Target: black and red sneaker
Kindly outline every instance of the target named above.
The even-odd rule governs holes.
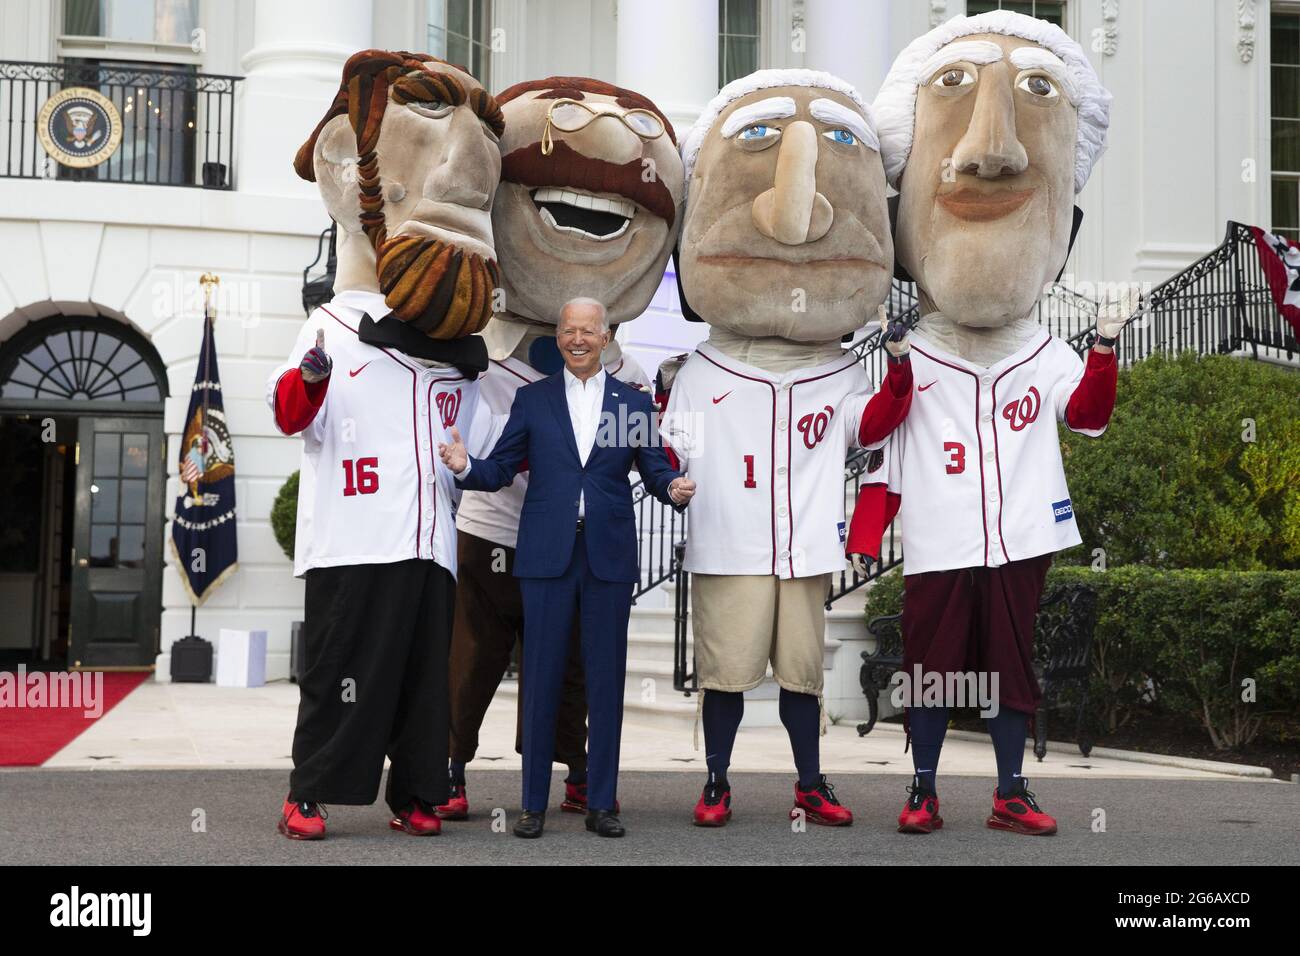
[[[308,801],[294,801],[287,798],[282,808],[282,816],[277,826],[279,832],[290,839],[301,840],[315,840],[324,838],[326,832],[324,820],[328,816],[323,805]]]
[[[561,804],[561,810],[565,812],[586,814],[588,810],[588,783],[575,784],[565,780],[565,797]],[[620,803],[616,799],[614,811],[615,815],[620,812]]]
[[[790,813],[790,819],[797,819],[801,812],[808,821],[827,826],[844,826],[851,825],[853,821],[853,813],[847,808],[840,804],[825,776],[821,775],[817,784],[807,790],[802,789],[797,780],[795,784],[795,804]]]
[[[694,809],[694,825],[704,827],[723,827],[732,817],[731,803],[731,792],[727,781],[719,781],[711,776],[703,790],[701,796]]]
[[[465,784],[453,784],[450,788],[450,798],[445,804],[439,805],[435,808],[436,815],[443,820],[467,820],[469,815],[469,807]]]
[[[1057,821],[1038,806],[1034,794],[1027,789],[1027,780],[1018,777],[1016,790],[1004,798],[995,788],[992,812],[985,824],[990,828],[1032,835],[1049,835],[1057,833]]]
[[[401,831],[414,836],[424,836],[439,835],[441,831],[441,821],[434,809],[419,799],[415,799],[389,821],[390,829]]]
[[[918,833],[927,834],[943,827],[943,820],[939,813],[939,799],[934,791],[923,786],[919,777],[914,776],[912,785],[906,788],[909,795],[898,821],[898,833]]]

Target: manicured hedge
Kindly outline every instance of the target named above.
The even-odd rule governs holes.
[[[1061,428],[1063,458],[1083,546],[1061,554],[1063,562],[1086,564],[1093,560],[1093,548],[1103,548],[1108,565],[1141,564],[1167,568],[1300,569],[1300,377],[1295,371],[1236,357],[1183,354],[1173,359],[1155,355],[1120,372],[1115,412],[1104,437],[1095,440]]]
[[[270,511],[270,523],[276,540],[288,558],[292,561],[294,557],[297,506],[299,483],[299,472],[295,471],[288,478],[279,491]]]
[[[1204,727],[1217,748],[1225,749],[1247,745],[1272,715],[1300,713],[1300,571],[1165,570],[1141,566],[1113,566],[1101,572],[1085,567],[1057,565],[1049,573],[1047,589],[1066,583],[1086,583],[1098,592],[1098,617],[1094,638],[1094,672],[1091,688],[1091,709],[1101,728],[1114,729],[1151,709],[1193,717]],[[868,589],[866,618],[901,611],[902,574],[893,571]],[[1242,682],[1253,681],[1254,700],[1242,700],[1250,688]]]

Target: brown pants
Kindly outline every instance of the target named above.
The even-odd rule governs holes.
[[[468,764],[476,755],[483,718],[509,664],[516,641],[521,641],[524,633],[522,600],[518,580],[513,575],[515,550],[463,532],[458,532],[458,570],[457,594],[450,653],[450,761]],[[557,722],[555,760],[581,772],[586,770],[586,705],[579,631],[575,616]],[[522,753],[522,728],[523,674],[521,654],[520,690],[517,713],[516,752]]]

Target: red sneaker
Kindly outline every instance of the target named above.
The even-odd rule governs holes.
[[[443,820],[466,820],[469,815],[469,807],[465,785],[452,785],[450,798],[448,802],[435,808],[436,815]]]
[[[390,820],[390,828],[418,836],[440,835],[441,830],[441,821],[435,813],[428,812],[419,800],[413,800],[411,804]]]
[[[790,813],[790,819],[796,819],[801,810],[808,821],[827,826],[844,826],[851,825],[853,821],[853,813],[846,807],[842,806],[834,795],[832,786],[828,782],[825,775],[821,775],[818,784],[807,790],[801,789],[797,780],[795,786],[795,804]]]
[[[577,784],[571,783],[565,780],[565,797],[561,804],[561,810],[565,812],[586,814],[588,810],[588,787],[587,783]],[[620,802],[616,799],[614,811],[615,815],[620,812]]]
[[[308,801],[292,802],[286,799],[282,809],[282,816],[277,826],[278,831],[290,839],[303,840],[317,840],[325,837],[325,819],[327,814],[323,805]]]
[[[935,793],[922,787],[919,778],[914,777],[912,786],[906,788],[910,796],[900,814],[898,824],[898,833],[918,833],[927,834],[943,827],[943,821],[939,813],[939,799]]]
[[[1057,823],[1055,819],[1041,810],[1037,804],[1033,793],[1028,790],[1024,778],[1018,780],[1018,789],[1005,799],[995,790],[992,812],[985,824],[990,828],[1010,831],[1031,835],[1049,835],[1057,833]]]
[[[694,825],[704,827],[722,827],[732,818],[730,785],[722,785],[711,778],[704,788],[700,798],[694,809]]]

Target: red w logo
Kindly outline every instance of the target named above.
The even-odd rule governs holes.
[[[455,424],[461,403],[461,391],[458,387],[454,393],[448,392],[439,392],[435,399],[435,404],[439,410],[443,426],[448,428]]]
[[[815,414],[809,414],[801,417],[797,424],[797,429],[801,432],[806,448],[813,449],[824,437],[833,413],[833,406],[826,405],[824,410]]]
[[[1003,417],[1007,419],[1013,431],[1020,431],[1037,419],[1041,405],[1041,397],[1036,388],[1031,386],[1025,396],[1018,401],[1013,401],[1004,406],[1002,413]]]

